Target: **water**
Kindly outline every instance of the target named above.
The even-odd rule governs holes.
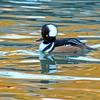
[[[99,52],[100,46],[100,17],[99,19],[100,14],[99,10],[100,10],[100,0],[1,0],[0,3],[0,100],[86,100],[99,100],[100,98],[100,50]],[[34,41],[40,38],[40,34],[41,26],[48,23],[52,23],[57,25],[59,33],[58,38],[69,37],[76,37],[80,38],[84,42],[85,42],[92,47],[99,49],[95,51],[86,51],[84,50],[79,52],[69,53],[62,53],[49,55],[45,55],[38,52],[38,48],[39,44]]]

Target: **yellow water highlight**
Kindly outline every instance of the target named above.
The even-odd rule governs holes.
[[[62,72],[59,72],[60,75],[63,75],[61,74],[66,75],[71,76],[69,75],[76,76],[81,76],[94,77],[100,77],[99,70],[100,70],[99,66],[100,66],[99,64],[95,65],[96,64],[74,64],[70,65],[71,64],[67,65],[60,65],[61,69],[59,68],[60,71],[62,68]]]
[[[0,84],[0,92],[3,92],[1,93],[0,94],[1,95],[0,99],[3,100],[2,98],[4,98],[4,100],[11,98],[13,98],[10,100],[21,100],[19,99],[24,100],[30,100],[28,99],[40,100],[40,97],[37,97],[38,94],[34,94],[34,89],[32,94],[32,90],[31,88],[36,88],[34,86],[32,87],[32,86],[27,84],[23,85],[22,83],[13,82],[11,82],[15,80],[13,80],[9,79],[11,80],[1,79]],[[3,95],[7,96],[5,97],[1,96]],[[29,92],[28,91],[28,90],[31,91],[31,93]]]
[[[8,21],[10,20],[3,20],[1,21],[0,22],[0,27],[3,27],[12,26],[16,24],[15,21],[10,21],[12,20]]]
[[[100,100],[98,99],[100,96],[100,87],[97,87],[93,86],[93,84],[98,85],[99,83],[100,82],[85,81],[75,81],[71,82],[66,82],[66,84],[63,83],[59,85],[59,84],[54,85],[50,86],[49,84],[47,91],[46,89],[40,91],[39,93],[44,94],[45,94],[50,98],[56,98],[56,97],[67,100],[67,99],[70,100],[86,100],[84,99],[90,100],[94,98],[96,99],[94,100]],[[53,94],[55,95],[52,95]]]
[[[64,28],[64,30],[71,31],[82,29],[96,29],[100,28],[100,27],[97,23],[97,25],[73,25],[69,27],[62,28],[62,30],[60,27],[61,32]]]

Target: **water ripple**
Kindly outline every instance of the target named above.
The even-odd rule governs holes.
[[[41,2],[29,1],[24,2],[26,1],[15,1],[11,0],[8,2],[12,3],[21,4],[41,4]]]
[[[9,46],[10,47],[32,47],[34,45],[25,43],[21,43],[13,42],[15,43],[9,42],[0,42],[0,46],[3,47],[7,46],[5,47]]]
[[[32,38],[32,36],[27,36],[14,34],[7,34],[3,36],[0,36],[1,39],[23,39],[28,38]]]
[[[28,74],[19,72],[9,71],[1,71],[0,73],[0,77],[3,78],[10,78],[23,79],[31,79],[44,80],[93,80],[100,81],[100,78],[92,77],[84,77],[70,76],[64,76],[54,75],[50,75],[36,74]]]
[[[8,52],[0,51],[0,56],[4,56],[8,54]]]

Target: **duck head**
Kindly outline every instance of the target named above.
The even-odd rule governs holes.
[[[55,25],[51,24],[46,24],[42,26],[41,32],[42,38],[45,44],[53,42],[56,40],[57,32],[57,27]]]

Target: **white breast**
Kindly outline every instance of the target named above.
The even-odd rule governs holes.
[[[49,44],[45,44],[42,42],[39,47],[39,51],[43,51],[46,47],[50,45],[50,42]],[[50,52],[54,46],[54,41],[51,46],[47,48],[45,52]]]

